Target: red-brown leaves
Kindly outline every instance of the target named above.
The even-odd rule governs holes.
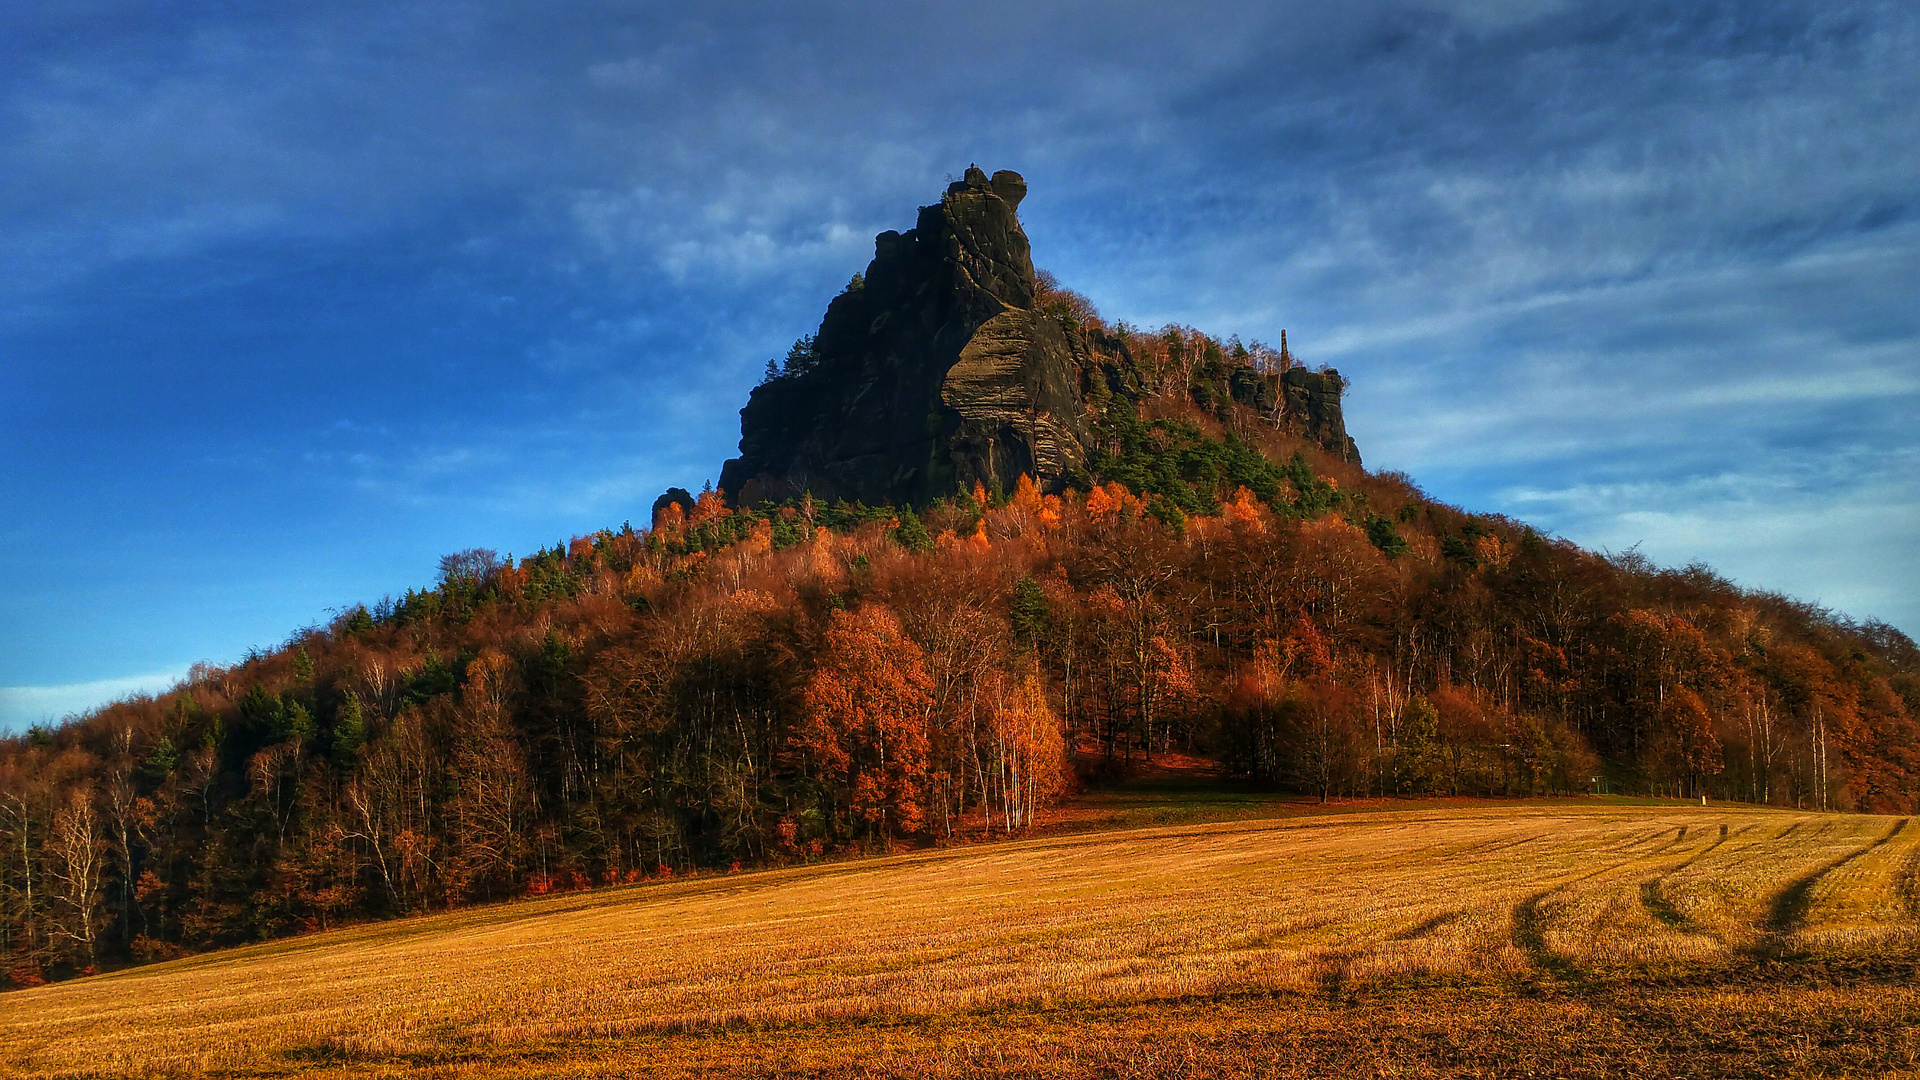
[[[923,824],[922,782],[926,767],[931,688],[919,647],[906,637],[894,615],[884,607],[870,604],[850,612],[836,612],[828,629],[816,671],[805,687],[803,717],[794,738],[816,777],[834,791],[856,823],[881,839],[919,831]]]

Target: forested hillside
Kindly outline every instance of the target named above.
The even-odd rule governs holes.
[[[0,900],[14,980],[493,897],[938,840],[961,823],[1015,830],[1068,789],[1173,748],[1215,754],[1247,781],[1323,796],[1619,791],[1848,809],[1912,809],[1919,691],[1913,644],[1887,626],[1860,626],[1775,596],[1740,592],[1701,568],[1661,571],[1429,501],[1401,477],[1368,475],[1280,436],[1226,423],[1160,395],[1143,402],[1156,421],[1117,408],[1097,488],[1046,496],[1025,482],[1005,499],[982,491],[914,511],[798,503],[738,511],[712,493],[665,507],[653,529],[602,530],[513,563],[478,550],[447,557],[435,587],[345,615],[231,667],[199,667],[179,689],[7,741],[0,749]]]
[[[1056,474],[905,507],[818,502],[808,494],[732,507],[719,492],[663,500],[649,528],[601,529],[516,561],[475,549],[446,557],[432,587],[351,611],[229,667],[199,666],[179,688],[0,742],[0,945],[15,985],[121,962],[501,897],[939,842],[963,830],[1019,831],[1064,794],[1172,750],[1216,756],[1232,777],[1316,797],[1634,793],[1818,808],[1911,812],[1920,789],[1920,654],[1900,632],[1732,586],[1706,569],[1660,570],[1633,555],[1603,557],[1505,520],[1434,503],[1403,475],[1365,473],[1338,422],[1338,373],[1288,381],[1291,354],[1173,327],[1151,334],[1107,325],[1085,300],[1036,277],[1023,326],[1076,415],[1071,446],[1028,432],[1026,458],[1056,461]],[[959,430],[989,450],[954,459],[984,475],[1013,461],[995,441],[1019,423],[1014,409]],[[780,435],[830,467],[838,451],[811,428]],[[742,471],[770,490],[796,474]]]

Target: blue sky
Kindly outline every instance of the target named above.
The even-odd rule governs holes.
[[[659,490],[717,477],[749,386],[870,255],[875,232],[902,227],[969,163],[1024,172],[1033,192],[1021,208],[1038,262],[1118,319],[1277,340],[1350,376],[1349,424],[1370,466],[1407,471],[1439,499],[1518,517],[1592,547],[1639,549],[1662,565],[1705,560],[1735,580],[1920,631],[1920,64],[1920,10],[1909,3],[1357,4],[841,4],[816,6],[511,3],[150,4],[36,0],[0,11],[0,558],[0,724],[17,727],[170,682],[195,661],[230,662],[348,604],[429,582],[440,553],[477,545],[516,553],[645,514]]]

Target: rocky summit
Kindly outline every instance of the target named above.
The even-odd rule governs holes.
[[[1117,395],[1137,399],[1146,383],[1123,337],[1048,301],[1049,288],[1036,271],[1016,212],[1028,189],[1019,173],[971,168],[933,205],[922,207],[912,230],[878,234],[873,261],[829,306],[816,335],[797,344],[783,368],[773,368],[742,410],[740,456],[725,463],[719,487],[735,505],[754,505],[809,494],[818,499],[918,505],[980,485],[1008,491],[1023,472],[1051,490],[1083,482],[1104,407]],[[1223,374],[1219,393],[1345,460],[1359,461],[1340,414],[1341,380],[1337,372],[1238,366]]]

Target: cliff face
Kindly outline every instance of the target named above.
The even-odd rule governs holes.
[[[1052,489],[1083,473],[1094,425],[1082,398],[1083,381],[1124,358],[1124,347],[1036,309],[1039,285],[1016,211],[1027,189],[1018,173],[970,169],[936,204],[921,208],[914,229],[878,235],[873,259],[859,283],[831,301],[809,353],[755,389],[742,413],[740,456],[725,463],[719,485],[734,504],[752,504],[810,493],[816,498],[920,504],[980,484],[1009,491],[1023,472]],[[1297,370],[1274,376],[1245,369],[1254,382],[1236,376],[1232,397],[1350,460],[1359,460],[1340,418],[1340,378]]]
[[[1026,187],[1017,173],[971,170],[935,205],[922,208],[913,230],[881,233],[861,285],[832,301],[816,336],[810,366],[758,386],[742,414],[741,454],[724,467],[720,487],[736,502],[754,503],[811,492],[818,498],[921,503],[978,482],[1010,486],[1022,471],[1051,480],[1082,463],[1088,433],[1079,406],[1071,348],[1061,325],[1034,312],[1036,281],[1026,237],[1015,214]]]
[[[1344,383],[1337,371],[1313,372],[1296,367],[1286,370],[1280,377],[1282,399],[1275,419],[1283,429],[1320,446],[1344,461],[1360,464],[1360,457],[1356,444],[1346,433],[1341,405]]]

